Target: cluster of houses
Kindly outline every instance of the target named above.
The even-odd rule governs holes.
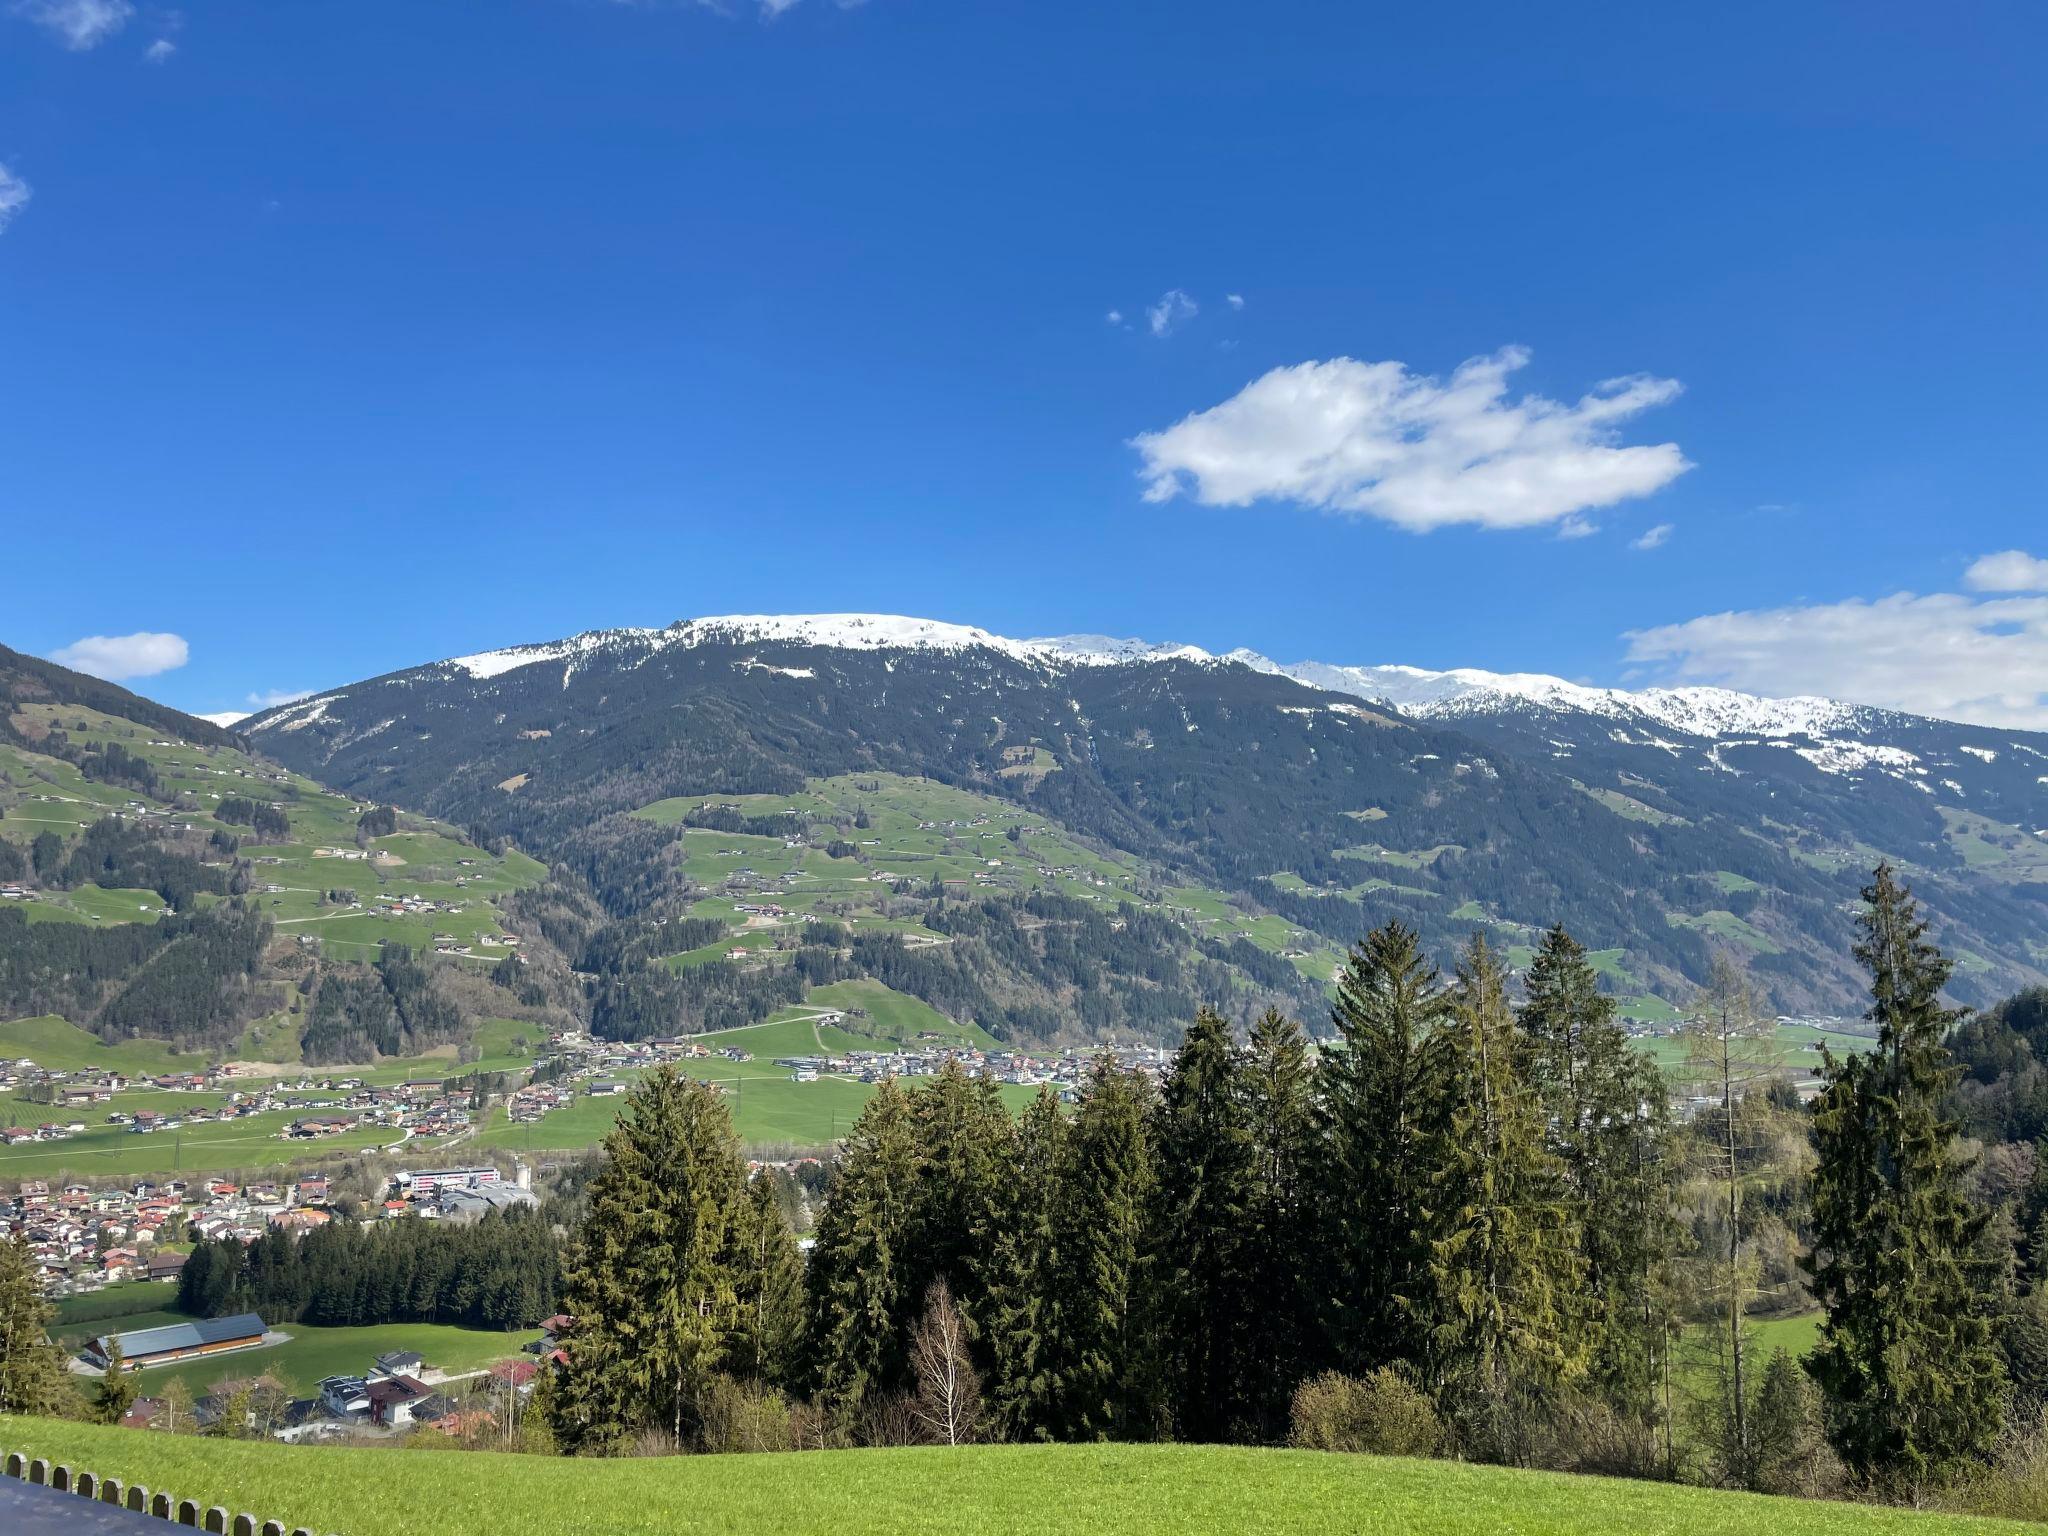
[[[560,1357],[559,1335],[570,1326],[570,1318],[554,1317],[522,1357],[503,1360],[479,1371],[455,1373],[435,1368],[416,1350],[398,1349],[378,1353],[359,1374],[336,1374],[318,1381],[312,1396],[293,1398],[268,1374],[223,1379],[214,1391],[193,1401],[189,1424],[173,1425],[167,1397],[139,1395],[121,1422],[126,1429],[212,1429],[233,1412],[244,1415],[241,1431],[293,1442],[340,1437],[389,1438],[428,1428],[456,1438],[486,1434],[521,1415],[548,1360]],[[103,1368],[116,1344],[125,1362],[147,1371],[150,1366],[207,1359],[262,1347],[271,1337],[259,1315],[247,1315],[147,1329],[95,1339],[80,1354],[87,1367]]]
[[[934,1076],[949,1063],[959,1063],[969,1074],[1012,1085],[1053,1087],[1064,1100],[1074,1098],[1102,1053],[1102,1048],[1038,1055],[1006,1050],[985,1051],[971,1046],[907,1044],[890,1050],[845,1052],[825,1055],[796,1055],[775,1058],[775,1065],[789,1068],[796,1081],[812,1081],[827,1074],[875,1084],[889,1078]],[[1167,1048],[1148,1044],[1108,1047],[1119,1065],[1162,1081],[1174,1054]]]
[[[18,1230],[27,1243],[46,1292],[54,1296],[88,1294],[130,1279],[177,1279],[186,1255],[167,1246],[189,1240],[234,1237],[248,1242],[272,1229],[302,1232],[329,1220],[327,1177],[310,1173],[292,1181],[240,1185],[227,1179],[138,1181],[121,1188],[94,1189],[76,1182],[54,1190],[46,1181],[25,1182],[10,1201],[0,1202],[0,1230]]]

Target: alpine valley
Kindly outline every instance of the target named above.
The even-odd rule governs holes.
[[[346,796],[467,828],[473,842],[545,860],[553,874],[506,904],[582,974],[596,1029],[622,1037],[748,1022],[816,987],[881,984],[961,1022],[1014,1038],[1173,1037],[1202,1000],[1240,1018],[1271,1001],[1312,1016],[1343,946],[1390,917],[1415,926],[1438,959],[1481,928],[1520,966],[1543,928],[1560,921],[1580,937],[1632,1017],[1664,1019],[1706,979],[1716,947],[1734,948],[1782,1012],[1853,1014],[1862,988],[1850,957],[1855,893],[1881,858],[1904,871],[1957,964],[1958,999],[1985,1003],[2048,978],[2048,735],[1960,724],[1814,698],[1768,699],[1712,688],[1594,689],[1543,676],[1314,664],[1093,636],[1018,641],[960,625],[877,615],[701,617],[658,629],[616,629],[434,662],[313,695],[231,725],[255,752]]]

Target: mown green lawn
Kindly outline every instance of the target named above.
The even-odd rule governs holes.
[[[739,1536],[995,1536],[1022,1532],[1090,1536],[1178,1536],[1196,1532],[1254,1536],[1755,1536],[1974,1536],[2039,1530],[2012,1523],[1465,1465],[1224,1447],[1051,1446],[884,1450],[577,1462],[487,1453],[436,1453],[221,1442],[49,1421],[0,1418],[0,1445],[212,1504],[350,1536],[500,1536],[600,1536],[692,1532]]]

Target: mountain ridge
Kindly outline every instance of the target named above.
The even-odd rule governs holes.
[[[1768,696],[1708,685],[1630,689],[1577,683],[1555,675],[1457,667],[1433,669],[1398,663],[1364,665],[1307,660],[1285,664],[1247,647],[1216,653],[1192,644],[1093,634],[1012,638],[975,626],[901,615],[858,613],[701,616],[658,628],[606,626],[555,639],[517,644],[421,664],[458,669],[483,680],[531,665],[562,661],[572,670],[583,658],[607,650],[690,648],[706,643],[780,643],[849,650],[922,650],[951,653],[984,648],[1015,660],[1058,666],[1105,666],[1180,661],[1201,665],[1237,665],[1331,691],[1347,693],[1427,718],[1452,718],[1505,701],[1609,715],[1638,714],[1691,734],[1814,734],[1885,718],[1967,726],[1971,723],[1820,696]],[[295,704],[243,716],[258,730],[293,716]],[[296,703],[308,705],[339,691],[330,688]]]

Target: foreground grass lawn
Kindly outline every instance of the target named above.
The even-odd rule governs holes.
[[[74,1424],[0,1417],[0,1449],[17,1449],[192,1498],[348,1536],[472,1536],[698,1532],[740,1536],[896,1536],[900,1533],[1162,1533],[1366,1533],[1375,1536],[1942,1536],[1947,1533],[2040,1532],[2036,1526],[1461,1465],[1220,1447],[1051,1446],[892,1450],[590,1462],[475,1453],[360,1450],[216,1442]]]

